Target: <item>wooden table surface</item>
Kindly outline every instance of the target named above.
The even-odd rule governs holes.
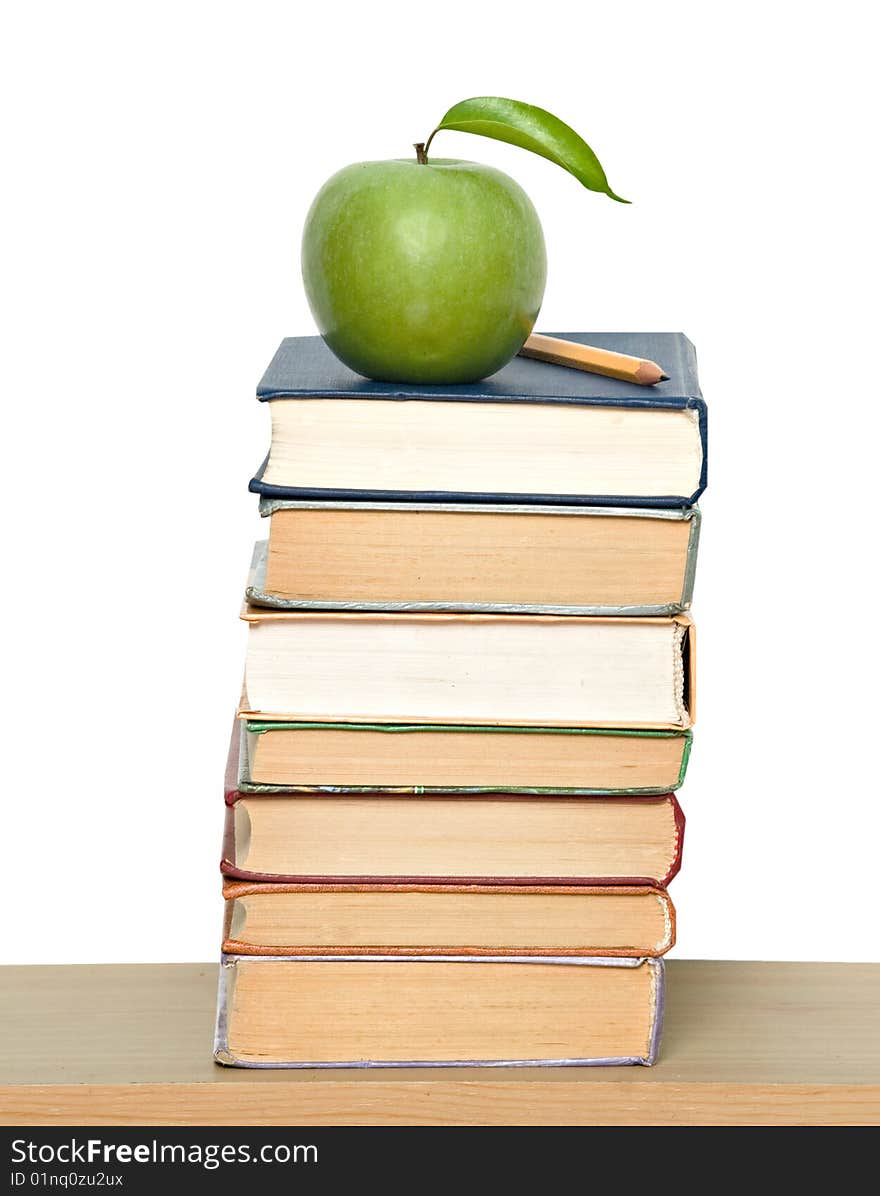
[[[212,964],[5,967],[0,970],[0,1125],[729,1125],[880,1125],[880,965],[673,961],[668,964],[667,1017],[661,1059],[654,1068],[427,1069],[257,1072],[216,1067],[211,1058],[217,968]]]

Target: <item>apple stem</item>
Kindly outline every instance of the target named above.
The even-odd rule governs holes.
[[[428,164],[428,160],[426,151],[426,147],[424,143],[415,143],[414,147],[416,151],[417,161],[419,164],[426,165]]]

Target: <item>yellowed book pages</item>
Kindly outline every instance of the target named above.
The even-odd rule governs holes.
[[[234,806],[234,845],[228,865],[249,877],[350,879],[359,878],[566,878],[599,883],[604,879],[665,884],[679,863],[682,828],[679,808],[673,797],[651,798],[462,797],[322,796],[275,797],[262,795],[240,799]]]
[[[431,1062],[620,1060],[646,1061],[653,1057],[662,973],[661,962],[605,961],[600,963],[422,960],[234,958],[226,966],[225,1017],[217,1054],[221,1062],[251,1063]]]
[[[417,725],[398,730],[314,723],[247,733],[248,780],[255,784],[282,785],[298,788],[314,786],[359,787],[377,789],[527,789],[618,790],[666,792],[678,788],[688,741],[686,734],[640,734],[588,733],[526,729],[497,730],[476,728],[420,729]]]
[[[674,945],[674,909],[666,891],[648,887],[497,886],[355,885],[260,885],[235,882],[223,886],[227,904],[227,923],[223,950],[228,953],[279,954],[336,952],[426,954],[579,954],[617,956],[658,956]]]
[[[384,508],[341,506],[280,508],[272,512],[264,588],[267,594],[312,603],[430,604],[499,606],[634,607],[686,604],[686,574],[693,519],[623,514],[591,514],[589,508],[506,512],[498,506],[486,511],[469,507],[450,509],[387,504]]]

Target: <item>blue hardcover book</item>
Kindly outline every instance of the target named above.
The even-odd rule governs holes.
[[[320,337],[285,338],[258,387],[257,398],[269,404],[272,418],[272,449],[249,488],[266,497],[280,499],[502,503],[580,504],[606,506],[677,507],[693,505],[705,487],[707,462],[706,407],[699,388],[694,347],[681,333],[552,333],[558,336],[658,362],[669,379],[649,388],[519,356],[487,380],[463,386],[419,386],[370,381],[352,372],[333,355]]]

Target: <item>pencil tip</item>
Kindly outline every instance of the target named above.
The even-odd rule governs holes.
[[[669,376],[664,374],[661,374],[659,380],[659,381],[664,382],[670,380]]]

